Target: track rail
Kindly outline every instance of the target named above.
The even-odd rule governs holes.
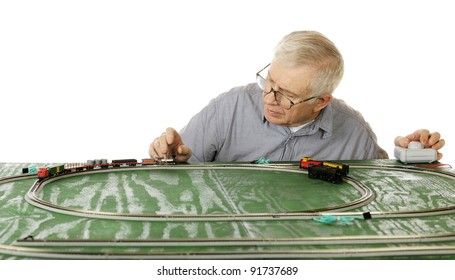
[[[79,251],[50,249],[32,248],[17,246],[0,245],[0,254],[5,254],[35,258],[64,259],[157,259],[161,260],[170,259],[271,259],[309,259],[364,258],[397,257],[410,256],[414,257],[419,256],[428,257],[442,255],[455,255],[455,246],[426,246],[402,247],[339,249],[319,249],[297,250],[293,249],[279,250],[267,250],[245,251],[228,250],[222,251],[192,251],[178,252],[172,251],[150,252],[106,252],[105,250],[93,251]]]
[[[209,247],[236,246],[280,246],[333,245],[380,244],[425,243],[431,243],[455,241],[455,233],[446,233],[442,234],[401,235],[391,236],[352,236],[330,237],[308,237],[286,238],[205,238],[141,239],[142,240],[123,239],[36,239],[29,237],[22,239],[16,240],[15,244],[30,247],[46,247],[50,246],[57,247],[130,247],[192,247],[196,246]]]

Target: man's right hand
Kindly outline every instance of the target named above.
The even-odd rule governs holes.
[[[167,128],[165,132],[163,133],[152,142],[149,149],[149,153],[150,157],[155,159],[172,158],[177,162],[185,162],[191,157],[192,153],[191,149],[183,143],[182,138],[176,130],[172,128]]]

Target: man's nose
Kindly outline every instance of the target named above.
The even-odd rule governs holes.
[[[265,93],[264,91],[264,98],[263,96],[264,101],[268,104],[273,104],[277,105],[278,104],[276,98],[275,94],[276,94],[274,90],[270,90],[272,91],[269,93]]]

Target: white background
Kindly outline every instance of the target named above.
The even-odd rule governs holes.
[[[393,140],[396,135],[408,134],[419,128],[440,131],[447,142],[442,162],[455,164],[453,121],[453,89],[455,57],[454,29],[455,23],[451,1],[325,1],[253,0],[205,1],[201,0],[147,1],[21,1],[0,1],[0,162],[70,162],[98,158],[143,158],[148,156],[148,144],[168,126],[181,129],[191,117],[217,95],[234,87],[255,81],[255,73],[270,61],[276,44],[283,36],[295,30],[316,30],[322,32],[337,45],[345,59],[345,77],[334,94],[361,112],[376,132],[380,145],[393,157]]]
[[[2,275],[8,275],[10,279],[14,278],[23,279],[34,279],[44,274],[47,280],[57,280],[104,279],[115,280],[119,279],[194,280],[207,280],[211,279],[228,280],[234,279],[238,280],[251,279],[259,280],[284,279],[288,280],[303,279],[328,279],[347,280],[382,279],[410,279],[414,280],[447,279],[453,272],[453,260],[429,260],[425,261],[413,260],[364,260],[360,261],[350,260],[185,260],[175,260],[131,261],[127,260],[113,261],[103,260],[99,261],[89,260],[82,261],[72,260],[65,261],[30,261],[26,263],[28,269],[24,269],[23,262],[11,261],[1,261]],[[187,269],[211,269],[213,266],[220,274],[222,269],[238,269],[242,270],[242,275],[232,276],[216,276],[206,275],[202,276],[190,275],[158,275],[158,270],[164,268],[172,270],[176,268]],[[265,267],[298,267],[297,275],[251,275],[250,268],[261,268],[263,272]]]

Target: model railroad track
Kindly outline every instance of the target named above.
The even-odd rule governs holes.
[[[335,211],[344,211],[361,207],[371,202],[374,198],[374,192],[359,181],[346,176],[345,181],[361,193],[361,195],[358,199],[344,204],[330,207],[307,210],[287,212],[260,213],[204,214],[132,214],[109,212],[94,211],[79,209],[75,209],[54,204],[39,198],[39,194],[47,184],[68,176],[78,176],[83,173],[77,172],[50,178],[40,181],[36,181],[26,195],[26,200],[31,204],[37,207],[50,211],[71,215],[94,218],[99,218],[121,220],[152,221],[216,221],[255,220],[299,219],[310,219],[321,216],[321,213]],[[170,169],[178,170],[207,169],[213,170],[216,169],[234,169],[265,170],[278,170],[286,172],[305,173],[300,169],[292,169],[287,165],[278,165],[236,164],[225,164],[221,165],[179,165],[165,166],[143,167],[125,167],[137,170],[150,170],[155,167],[157,170]],[[125,168],[120,169],[101,169],[82,172],[85,174],[96,172],[113,172],[125,170]],[[346,216],[345,212],[341,212]]]
[[[40,181],[36,181],[26,195],[26,200],[31,204],[37,207],[47,210],[71,215],[94,218],[99,218],[121,220],[154,221],[226,221],[246,220],[311,219],[326,215],[341,216],[362,216],[366,213],[360,212],[344,212],[348,210],[359,208],[373,201],[375,195],[373,191],[359,181],[351,177],[347,176],[344,180],[355,188],[361,193],[361,197],[345,204],[329,207],[298,211],[265,213],[219,214],[132,214],[109,212],[94,211],[65,207],[48,202],[39,198],[39,194],[47,184],[64,177],[75,176],[97,172],[113,172],[125,170],[125,167],[120,169],[102,169],[71,173],[50,178]],[[194,169],[240,169],[263,170],[278,170],[287,172],[304,173],[301,169],[295,169],[295,165],[289,164],[271,164],[267,165],[247,164],[217,164],[213,165],[207,164],[199,165],[178,165],[143,167],[126,167],[138,170],[165,169],[189,170]],[[374,212],[368,212],[368,217],[375,218],[421,217],[426,216],[449,214],[455,213],[455,204],[450,206],[441,208],[407,211]],[[432,170],[416,167],[385,165],[378,166],[366,165],[351,165],[351,167],[358,168],[409,171],[420,173],[424,173],[447,177],[455,180],[455,174],[439,170]]]
[[[265,213],[225,214],[190,214],[192,215],[181,214],[143,215],[93,211],[74,209],[53,204],[39,198],[39,194],[47,184],[64,177],[78,176],[91,173],[124,171],[125,168],[119,169],[98,169],[66,174],[35,182],[27,193],[25,198],[28,202],[37,207],[48,210],[78,216],[110,219],[150,221],[201,221],[224,220],[265,220],[288,219],[310,219],[328,214],[333,215],[344,216],[360,215],[364,213],[354,212],[345,212],[343,211],[357,208],[366,205],[374,199],[374,192],[359,181],[351,177],[345,177],[345,181],[353,186],[362,194],[360,198],[345,204],[331,207],[289,212]],[[195,169],[231,169],[276,170],[299,173],[305,173],[300,169],[293,169],[294,164],[271,164],[258,166],[257,164],[221,164],[211,165],[207,164],[199,165],[194,164],[190,165],[178,165],[143,167],[125,167],[130,169],[143,170],[151,170],[152,168],[163,169],[184,169],[188,170]],[[455,213],[455,204],[447,207],[442,208],[407,211],[383,212],[369,212],[371,217],[378,218],[417,217],[447,214],[451,214]],[[409,171],[442,176],[455,179],[455,173],[439,170],[435,170],[411,166],[381,165],[351,165],[351,167],[362,169],[379,169],[399,171]],[[0,179],[0,183],[4,183],[32,178],[35,176],[28,174]],[[344,212],[335,212],[335,210],[342,211]]]
[[[0,245],[0,253],[19,256],[45,258],[82,259],[215,259],[299,258],[303,259],[326,258],[365,258],[419,256],[425,257],[443,255],[455,255],[455,246],[449,245],[434,245],[440,242],[446,242],[455,241],[455,233],[441,234],[393,236],[351,236],[329,237],[275,238],[224,238],[131,240],[42,239],[36,239],[28,237],[16,241],[14,245]],[[103,213],[66,208],[51,204],[38,198],[39,193],[47,184],[62,177],[57,177],[40,181],[36,181],[25,197],[28,202],[40,208],[78,216],[114,219],[164,221],[262,220],[297,219],[309,219],[325,215],[348,216],[363,214],[358,212],[334,212],[352,209],[366,205],[374,198],[374,192],[360,182],[350,177],[346,177],[345,181],[353,186],[362,193],[361,197],[350,203],[334,207],[282,213],[230,214],[220,215],[216,214],[196,215],[135,215],[112,213]],[[355,248],[323,249],[298,249],[241,251],[237,250],[229,250],[229,246],[272,246],[321,245],[392,244],[401,243],[424,244],[405,247]],[[409,211],[381,212],[369,212],[371,218],[417,217],[448,214],[455,214],[455,204],[449,207]],[[293,165],[271,165],[258,167],[257,165],[227,165],[204,165],[153,167],[146,168],[160,168],[209,169],[226,168],[277,169],[292,172],[303,172],[292,168]],[[351,165],[351,167],[360,168],[378,169],[424,173],[455,179],[455,173],[440,170],[432,170],[416,167],[385,165],[374,166],[370,165]],[[138,249],[146,247],[170,247],[205,247],[208,251],[191,251],[177,252],[173,250],[169,251],[149,252]],[[137,247],[137,251],[120,252],[116,251],[106,251],[106,247],[123,247],[132,248]],[[0,180],[1,183],[30,178],[30,175],[7,178]],[[100,251],[84,251],[81,247],[103,247]],[[86,174],[97,172],[112,172],[116,169],[83,171]],[[210,250],[211,247],[223,247],[227,250]],[[63,247],[67,248],[73,248],[78,251],[57,249]],[[80,175],[76,173],[62,176],[75,176]],[[144,167],[130,167],[128,168],[144,169]],[[32,248],[41,246],[53,248],[44,248]]]

